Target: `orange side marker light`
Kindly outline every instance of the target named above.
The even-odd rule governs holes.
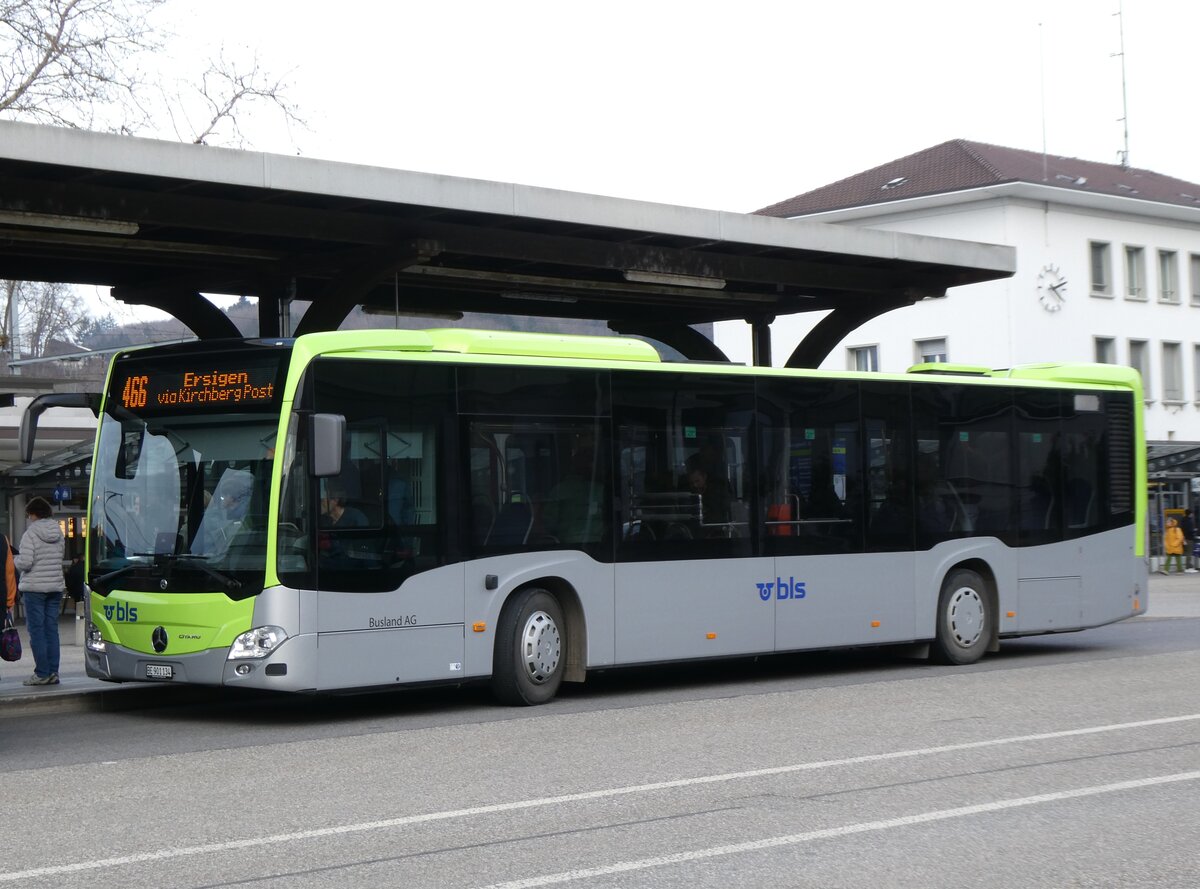
[[[486,622],[478,621],[473,623],[473,631],[477,633],[482,633],[486,631]]]
[[[717,637],[717,633],[713,632],[706,633],[706,639],[711,640],[715,640]]]

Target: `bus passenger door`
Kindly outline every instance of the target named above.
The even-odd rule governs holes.
[[[765,553],[774,556],[773,573],[764,591],[775,602],[775,648],[782,651],[911,640],[914,634],[913,523],[909,422],[905,387],[876,388],[876,384],[831,380],[764,380],[760,388],[761,481],[764,492]]]
[[[774,618],[772,601],[759,595],[763,584],[773,580],[773,560],[755,556],[752,514],[755,488],[751,460],[753,389],[747,380],[681,374],[613,375],[616,423],[617,521],[615,618],[616,660],[625,664],[768,652],[773,648]]]

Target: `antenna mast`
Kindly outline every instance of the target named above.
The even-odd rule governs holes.
[[[1123,4],[1118,0],[1118,12],[1114,14],[1119,19],[1120,52],[1113,55],[1119,55],[1121,62],[1121,77],[1123,116],[1120,120],[1123,124],[1124,138],[1124,149],[1118,153],[1120,166],[1127,169],[1129,165],[1129,137],[1125,58],[1123,31]]]
[[[1040,90],[1042,137],[1042,162],[1043,182],[1048,181],[1048,168],[1046,122],[1045,75],[1045,58],[1044,49],[1043,26],[1040,21],[1038,25],[1039,33]]]

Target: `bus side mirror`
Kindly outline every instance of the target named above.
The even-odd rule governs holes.
[[[346,427],[346,418],[340,414],[316,413],[310,417],[310,464],[309,469],[312,476],[318,478],[337,476],[341,473],[343,457],[343,444]]]
[[[56,393],[37,396],[27,406],[23,415],[19,431],[19,457],[22,462],[27,464],[32,462],[38,419],[45,410],[54,407],[89,408],[95,416],[99,416],[101,397],[100,393]]]

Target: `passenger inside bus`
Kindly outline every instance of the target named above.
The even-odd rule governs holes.
[[[731,507],[732,495],[728,482],[717,474],[715,468],[702,452],[696,452],[686,460],[685,490],[700,496],[702,510],[701,517],[701,525],[726,524],[731,521]]]
[[[325,487],[324,495],[321,500],[321,516],[320,523],[321,527],[341,529],[366,527],[368,523],[366,517],[361,510],[347,504],[345,489],[335,484],[327,483]]]

